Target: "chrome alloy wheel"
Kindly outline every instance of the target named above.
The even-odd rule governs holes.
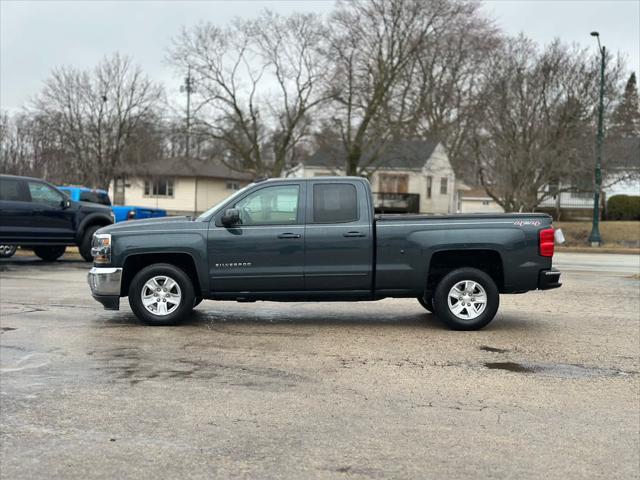
[[[9,257],[15,254],[17,247],[14,245],[0,245],[0,257]]]
[[[448,296],[448,306],[451,312],[457,317],[463,320],[473,320],[482,314],[486,308],[487,300],[487,295],[484,289],[479,283],[469,280],[463,280],[455,284],[450,290]]]
[[[155,315],[164,316],[174,312],[179,306],[181,302],[182,296],[181,290],[177,282],[168,276],[154,276],[145,283],[141,292],[141,297],[142,303],[146,310]]]

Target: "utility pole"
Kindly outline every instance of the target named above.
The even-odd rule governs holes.
[[[600,75],[599,103],[598,108],[598,120],[596,146],[595,183],[593,217],[592,230],[589,236],[588,240],[591,246],[601,246],[602,242],[599,227],[599,213],[600,193],[602,180],[601,173],[601,167],[603,140],[604,135],[603,128],[604,100],[605,64],[606,51],[604,46],[600,45],[599,32],[595,31],[590,34],[597,38],[599,52],[601,56]]]
[[[186,112],[185,148],[185,157],[188,162],[190,155],[190,138],[191,116],[191,95],[194,91],[193,83],[193,78],[191,75],[191,68],[189,64],[187,75],[184,80],[184,85],[180,87],[181,92],[186,92],[187,97]],[[195,177],[194,202],[194,218],[198,213],[198,176]]]
[[[191,68],[189,65],[187,75],[184,80],[184,85],[180,87],[180,92],[186,92],[187,97],[186,112],[185,148],[186,159],[190,157],[190,137],[191,115],[190,109],[191,101],[191,95],[194,91],[193,84],[193,79],[191,75]]]

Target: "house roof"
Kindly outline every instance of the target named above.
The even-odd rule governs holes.
[[[390,144],[380,155],[376,162],[379,165],[390,168],[397,168],[419,170],[425,165],[437,146],[439,142],[427,140],[404,140]],[[324,167],[332,169],[344,168],[345,162],[345,152],[341,145],[334,147],[328,147],[320,149],[304,162],[306,166]],[[366,164],[371,158],[373,152],[369,151],[363,155],[363,164]]]
[[[205,161],[193,158],[179,157],[165,158],[145,163],[132,166],[126,169],[125,173],[132,175],[145,176],[163,176],[186,177],[215,178],[233,180],[253,180],[255,176],[251,173],[237,172],[213,160]]]
[[[491,200],[491,198],[486,192],[484,188],[474,188],[469,190],[461,191],[461,197],[469,199],[470,198],[486,199]]]

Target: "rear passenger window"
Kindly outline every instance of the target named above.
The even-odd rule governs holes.
[[[5,201],[24,201],[27,200],[23,197],[20,186],[20,181],[12,179],[0,179],[0,200]]]
[[[354,185],[343,183],[345,184],[316,184],[313,188],[313,223],[342,223],[354,221],[358,219],[357,201],[357,193]]]

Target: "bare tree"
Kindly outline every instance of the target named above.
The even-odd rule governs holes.
[[[480,166],[480,178],[488,194],[507,211],[532,210],[543,200],[558,193],[558,185],[573,188],[577,185],[590,183],[593,161],[593,140],[592,128],[596,101],[598,78],[595,58],[588,56],[587,51],[569,47],[556,40],[541,52],[533,42],[521,36],[514,39],[507,39],[501,49],[492,56],[486,74],[482,121],[474,134]],[[620,65],[609,61],[607,93],[609,100],[617,94],[617,86],[620,75]]]
[[[46,81],[43,90],[34,102],[33,111],[53,131],[57,132],[65,148],[67,171],[83,183],[95,186],[106,187],[122,166],[124,152],[135,138],[134,134],[147,119],[151,118],[162,95],[162,89],[147,78],[138,67],[133,65],[129,58],[116,54],[105,59],[92,70],[84,71],[71,67],[56,68]]]
[[[406,125],[415,119],[416,101],[406,86],[417,59],[431,41],[446,30],[448,21],[466,7],[467,3],[442,0],[426,2],[418,0],[372,0],[365,2],[340,2],[330,21],[332,30],[330,47],[327,54],[333,64],[328,86],[333,102],[329,105],[326,124],[340,134],[346,173],[352,175],[366,174],[375,169],[378,158],[389,142],[411,129]]]
[[[428,41],[413,60],[411,66],[403,76],[400,89],[402,93],[400,98],[409,100],[409,117],[405,124],[404,136],[423,138],[442,142],[453,165],[459,176],[471,182],[475,182],[475,170],[471,164],[469,152],[474,130],[481,115],[482,75],[484,65],[497,50],[500,44],[498,32],[492,21],[481,13],[479,2],[461,3],[446,13],[446,27],[438,30],[438,34]]]
[[[257,175],[279,176],[301,138],[305,136],[310,123],[309,112],[324,100],[317,85],[326,69],[320,50],[326,37],[323,24],[317,16],[309,14],[295,14],[285,17],[266,11],[254,20],[237,20],[226,29],[210,24],[202,24],[185,31],[175,40],[170,56],[172,62],[181,69],[191,68],[196,82],[196,97],[200,102],[195,111],[195,130],[218,141],[223,150],[222,161],[232,169],[252,172]]]

